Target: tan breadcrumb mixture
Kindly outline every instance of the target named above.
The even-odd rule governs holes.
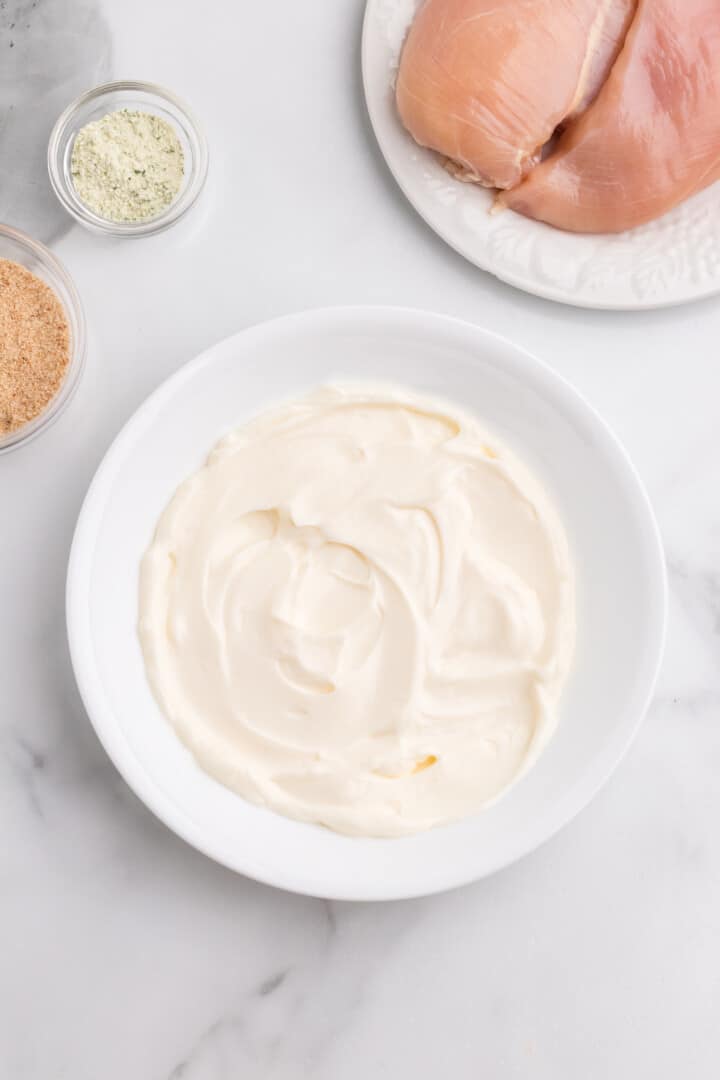
[[[15,431],[33,419],[44,410],[61,386],[69,364],[70,342],[68,322],[60,300],[47,284],[24,267],[10,260],[0,259],[0,435]]]

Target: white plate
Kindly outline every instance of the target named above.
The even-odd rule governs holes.
[[[720,184],[714,185],[655,222],[623,234],[595,236],[566,233],[508,211],[490,216],[491,194],[481,188],[453,180],[431,152],[418,147],[400,124],[394,101],[394,82],[402,41],[421,0],[368,0],[363,31],[362,62],[366,101],[377,140],[389,166],[404,194],[432,229],[471,262],[509,284],[542,297],[584,307],[620,309],[641,309],[683,303],[720,292]]]
[[[626,455],[599,417],[563,379],[514,345],[466,323],[419,311],[389,308],[341,308],[307,312],[251,328],[215,346],[176,373],[145,402],[114,441],[93,481],[78,520],[68,572],[67,609],[70,650],[80,691],[98,735],[127,783],[169,827],[212,858],[256,879],[302,893],[342,899],[400,898],[432,893],[484,876],[531,851],[579,811],[615,768],[639,724],[654,685],[664,635],[666,588],[661,542],[646,495]],[[287,819],[249,804],[202,773],[165,720],[148,689],[136,631],[138,566],[160,513],[178,484],[199,466],[218,437],[266,407],[329,380],[341,378],[390,381],[463,404],[527,460],[552,493],[565,522],[577,568],[579,633],[576,662],[563,699],[558,731],[535,768],[496,805],[459,824],[398,840],[355,839]]]

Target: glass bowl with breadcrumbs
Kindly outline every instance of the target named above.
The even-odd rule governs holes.
[[[19,448],[48,428],[66,409],[76,390],[84,367],[86,351],[85,319],[80,299],[72,280],[60,261],[44,245],[16,229],[0,223],[0,454]]]

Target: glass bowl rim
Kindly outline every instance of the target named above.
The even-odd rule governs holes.
[[[138,80],[120,80],[103,83],[84,92],[70,102],[56,120],[48,140],[47,165],[51,186],[62,206],[75,220],[93,232],[118,237],[142,237],[163,231],[179,221],[194,205],[205,185],[209,161],[208,145],[203,129],[190,107],[172,92],[159,84]],[[190,145],[192,164],[192,173],[183,191],[162,213],[147,221],[133,222],[115,222],[101,217],[84,206],[79,198],[71,196],[59,159],[65,138],[73,138],[75,118],[87,104],[117,92],[144,94],[157,99],[159,104],[169,105],[182,117],[191,136]]]
[[[30,421],[6,435],[0,435],[0,455],[25,445],[50,427],[62,414],[70,403],[75,394],[85,367],[87,351],[87,328],[84,308],[73,279],[60,259],[45,245],[21,230],[0,222],[0,238],[7,237],[34,256],[40,264],[48,266],[61,282],[65,295],[59,294],[56,288],[49,284],[61,304],[68,320],[71,336],[71,353],[66,375],[57,392],[42,411]]]

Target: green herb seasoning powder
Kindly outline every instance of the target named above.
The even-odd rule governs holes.
[[[157,217],[173,202],[181,188],[184,171],[184,155],[178,135],[170,123],[156,115],[122,108],[84,126],[76,135],[71,158],[71,173],[78,197],[88,208],[101,217],[116,222],[141,222]]]

